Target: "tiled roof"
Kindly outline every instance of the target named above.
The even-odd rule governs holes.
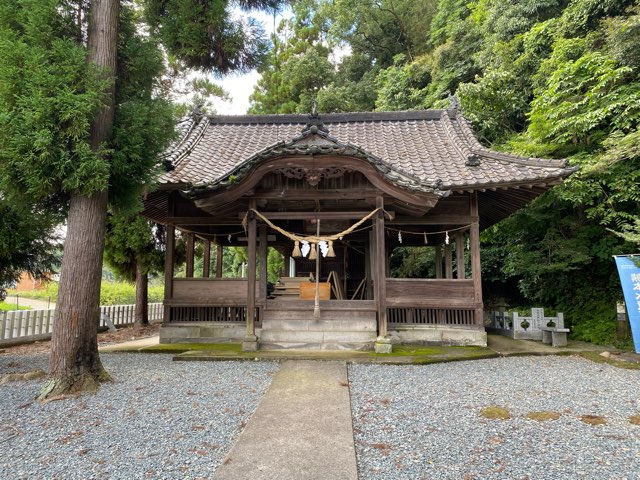
[[[343,155],[358,156],[371,162],[391,180],[408,189],[436,190],[481,189],[497,186],[539,184],[564,178],[574,171],[565,160],[546,160],[522,157],[492,151],[482,146],[474,136],[468,121],[455,110],[444,110],[334,114],[322,114],[316,118],[306,115],[220,116],[205,116],[182,127],[184,136],[165,157],[175,167],[161,178],[161,183],[186,185],[191,188],[213,188],[224,185],[229,176],[245,172],[265,158],[273,158],[291,155]],[[316,130],[310,131],[310,125],[317,125]]]

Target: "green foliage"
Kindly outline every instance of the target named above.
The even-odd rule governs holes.
[[[233,71],[248,71],[258,66],[267,49],[261,24],[253,19],[245,17],[238,18],[234,15],[229,0],[144,0],[145,16],[155,33],[162,41],[170,55],[181,60],[187,68],[207,70],[219,74],[223,74]],[[246,10],[253,8],[273,8],[279,4],[280,0],[243,0],[235,4]]]
[[[22,272],[27,272],[37,279],[42,278],[53,271],[58,261],[56,250],[59,239],[52,232],[59,218],[49,213],[43,207],[30,206],[16,202],[11,202],[4,198],[0,189],[0,300],[4,299],[6,288],[18,280]]]
[[[100,306],[132,304],[135,304],[135,287],[132,283],[124,282],[112,282],[102,281],[101,285]],[[48,282],[43,289],[34,290],[26,292],[20,292],[10,291],[11,294],[17,294],[25,298],[29,298],[46,300],[50,300],[55,303],[58,295],[58,282]],[[152,303],[162,302],[164,295],[164,285],[154,285],[149,287],[149,302]]]
[[[93,69],[86,61],[86,50],[76,41],[79,34],[67,5],[57,0],[7,0],[0,5],[0,176],[6,179],[5,185],[24,193],[33,199],[43,199],[60,192],[76,192],[88,194],[105,189],[109,180],[109,166],[100,159],[100,152],[92,151],[88,142],[90,121],[101,104],[102,85]]]
[[[114,270],[119,277],[127,281],[134,281],[136,274],[136,266],[140,265],[143,273],[157,272],[162,271],[164,264],[164,228],[154,224],[137,214],[131,215],[113,214],[108,217],[107,232],[105,239],[105,260]]]

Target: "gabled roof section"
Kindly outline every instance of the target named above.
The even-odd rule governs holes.
[[[469,123],[455,108],[445,110],[307,115],[283,115],[201,116],[183,130],[187,133],[165,157],[172,169],[162,176],[161,183],[195,191],[210,190],[223,187],[245,175],[258,163],[270,159],[291,156],[349,156],[363,159],[373,164],[388,180],[407,190],[434,192],[452,190],[479,190],[524,185],[547,185],[558,183],[574,171],[565,160],[546,160],[516,156],[493,151],[482,146],[475,137]]]

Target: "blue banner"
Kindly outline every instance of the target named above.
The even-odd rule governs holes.
[[[614,257],[617,265],[622,287],[628,316],[630,324],[636,353],[640,353],[640,255],[623,255]]]

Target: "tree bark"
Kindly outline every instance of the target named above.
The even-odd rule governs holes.
[[[139,329],[149,325],[148,314],[148,274],[141,266],[138,261],[136,264],[136,272],[135,287],[136,295],[134,329]]]
[[[102,366],[98,353],[97,342],[97,330],[99,319],[100,290],[108,192],[105,185],[105,190],[89,195],[71,194],[58,298],[55,315],[49,364],[50,378],[41,391],[39,398],[43,399],[77,391],[95,391],[101,382],[111,379]],[[89,9],[88,54],[87,61],[96,64],[107,78],[112,79],[105,91],[105,106],[97,113],[90,130],[90,146],[96,151],[107,140],[113,124],[115,109],[115,80],[117,49],[117,35],[119,0],[92,0]]]

